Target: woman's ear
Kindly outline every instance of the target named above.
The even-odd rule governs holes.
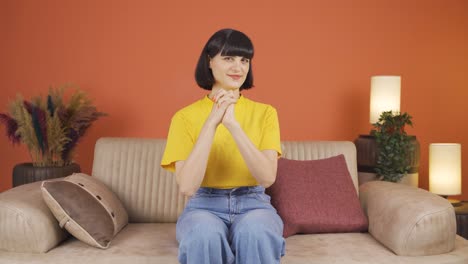
[[[210,70],[212,67],[211,66],[212,60],[208,54],[207,56],[208,60],[208,65]]]

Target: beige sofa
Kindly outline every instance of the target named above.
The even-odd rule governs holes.
[[[39,182],[16,187],[0,194],[0,263],[114,263],[177,263],[177,243],[175,239],[175,223],[187,200],[178,193],[175,177],[158,166],[165,146],[164,139],[101,138],[96,145],[92,175],[106,184],[121,200],[128,211],[130,223],[115,237],[108,249],[104,250],[91,247],[71,237],[61,230],[42,199]],[[453,209],[447,201],[426,191],[402,185],[383,182],[372,182],[364,184],[358,189],[357,179],[356,152],[352,142],[305,142],[282,142],[283,157],[291,159],[320,159],[343,153],[363,207],[369,219],[369,233],[353,233],[296,235],[286,239],[286,255],[282,259],[282,263],[291,264],[318,263],[419,263],[456,264],[468,263],[468,241],[455,235],[455,218]]]

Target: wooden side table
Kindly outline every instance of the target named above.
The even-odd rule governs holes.
[[[464,201],[463,200],[462,205],[455,207],[456,220],[457,224],[457,234],[465,238],[466,239],[468,239],[468,201]]]

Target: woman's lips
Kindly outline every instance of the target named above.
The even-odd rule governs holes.
[[[227,75],[230,77],[235,80],[237,80],[241,78],[243,76],[239,75]]]

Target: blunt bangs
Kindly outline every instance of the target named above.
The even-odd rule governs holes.
[[[254,54],[254,50],[253,45],[249,38],[243,33],[232,29],[224,29],[215,33],[212,37],[207,43],[206,52],[211,58],[215,56],[219,53],[223,56],[238,56],[243,57],[248,59],[252,59]]]
[[[252,59],[254,54],[253,46],[250,40],[243,33],[239,32],[233,31],[227,39],[221,51],[221,55],[224,56],[238,56],[243,57],[248,59]]]

